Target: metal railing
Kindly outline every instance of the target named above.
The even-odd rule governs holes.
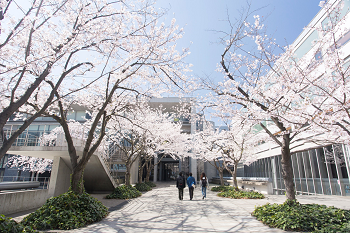
[[[11,146],[47,146],[51,147],[56,146],[62,146],[66,145],[66,141],[63,132],[62,134],[58,134],[57,138],[50,141],[43,140],[43,136],[50,133],[50,130],[45,130],[46,128],[45,126],[43,130],[29,130],[29,128],[19,135],[16,140]],[[106,166],[108,170],[107,172],[116,180],[120,180],[120,176],[115,173],[111,168],[112,157],[116,155],[118,151],[116,146],[108,146],[108,143],[104,141],[100,146],[96,153],[101,159]],[[84,146],[84,131],[88,133],[88,130],[83,130],[81,136],[73,138],[74,144],[77,146]],[[15,125],[6,125],[6,129],[4,129],[4,137],[9,138],[15,130]]]
[[[3,176],[1,177],[0,178],[0,183],[5,182],[15,182],[32,181],[36,181],[40,182],[38,189],[48,189],[49,187],[50,181],[50,177],[41,177],[35,178],[37,177],[31,178],[33,177],[15,176]]]
[[[47,134],[51,131],[47,130],[46,131],[44,126],[44,129],[45,130],[39,130],[35,131],[29,130],[29,128],[23,132],[17,137],[15,142],[11,145],[14,146],[44,146],[44,142],[41,140],[43,135]],[[15,130],[16,129],[13,129],[15,125],[6,125],[6,127],[4,130],[4,137],[9,139]]]

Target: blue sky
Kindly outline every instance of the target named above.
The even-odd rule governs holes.
[[[223,50],[222,46],[217,44],[220,35],[213,30],[228,30],[227,23],[223,21],[227,18],[227,11],[232,19],[238,15],[238,10],[246,6],[246,1],[240,0],[158,0],[157,6],[170,9],[166,17],[167,21],[176,18],[178,25],[184,28],[185,34],[183,38],[179,41],[178,45],[182,47],[190,47],[191,54],[187,60],[194,65],[193,70],[193,75],[216,75],[215,72],[216,65],[220,58],[220,55]],[[256,12],[261,16],[268,16],[265,24],[268,28],[268,32],[276,39],[278,44],[282,45],[291,44],[318,12],[322,8],[318,7],[319,1],[317,0],[252,0],[252,9],[256,9],[266,7]]]
[[[184,28],[185,34],[183,38],[178,42],[178,47],[190,47],[190,54],[186,61],[193,64],[192,71],[192,75],[200,77],[208,76],[213,79],[221,79],[223,75],[215,72],[216,66],[220,59],[220,56],[223,50],[223,46],[218,44],[220,34],[214,31],[228,31],[228,24],[223,20],[227,19],[227,12],[230,16],[232,22],[239,14],[237,11],[247,6],[247,2],[243,0],[158,0],[157,6],[169,9],[166,19],[168,21],[175,17],[178,25]],[[251,0],[251,10],[261,9],[254,13],[266,18],[265,24],[269,35],[276,39],[277,43],[281,45],[291,44],[319,11],[319,0]]]

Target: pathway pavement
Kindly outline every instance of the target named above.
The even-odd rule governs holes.
[[[200,188],[196,188],[194,194],[194,199],[190,201],[187,187],[184,191],[184,201],[178,200],[178,192],[176,187],[171,183],[157,183],[157,187],[150,191],[145,193],[140,197],[129,201],[116,210],[112,211],[105,219],[99,222],[83,228],[67,231],[48,231],[51,232],[80,232],[117,233],[150,232],[154,233],[179,232],[280,232],[287,232],[279,229],[269,228],[250,215],[256,205],[262,205],[268,203],[283,203],[285,200],[285,196],[272,195],[263,200],[239,200],[217,197],[215,192],[207,191],[207,198],[202,200]],[[298,196],[299,203],[314,203],[332,205],[341,208],[350,209],[350,197],[326,196]]]

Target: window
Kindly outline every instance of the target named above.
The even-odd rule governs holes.
[[[126,170],[126,165],[124,164],[111,164],[111,169],[114,170]]]
[[[92,118],[90,114],[88,112],[87,114],[86,112],[85,117],[87,120]]]
[[[336,41],[336,45],[333,44],[331,47],[331,51],[333,51],[337,48],[339,48],[346,44],[350,39],[350,31],[348,31],[345,35]]]
[[[67,114],[67,120],[75,120],[75,117],[76,113],[72,111],[69,111]]]
[[[295,54],[297,58],[298,59],[302,58],[307,52],[309,52],[314,45],[314,44],[318,39],[318,35],[317,31],[313,31],[305,40],[300,46],[296,49]]]
[[[86,117],[86,115],[85,111],[77,111],[76,114],[76,120],[79,121],[85,121],[84,117]]]
[[[39,125],[31,125],[28,127],[28,131],[38,131],[38,129]]]
[[[315,55],[315,60],[317,61],[322,60],[322,55],[321,50],[318,50]]]

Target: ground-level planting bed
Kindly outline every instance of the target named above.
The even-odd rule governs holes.
[[[12,233],[21,232],[30,232],[32,233],[37,232],[30,227],[26,226],[21,225],[23,224],[18,223],[10,218],[5,217],[4,215],[0,215],[0,232],[14,232]]]
[[[258,192],[252,191],[246,191],[237,189],[231,186],[216,186],[211,189],[211,191],[219,192],[218,195],[218,196],[223,197],[237,199],[264,199],[265,197],[264,195]]]
[[[152,188],[148,185],[145,183],[137,183],[135,186],[136,189],[141,192],[144,192],[152,190]]]
[[[37,210],[26,217],[20,222],[26,226],[30,226],[34,229],[40,230],[53,229],[62,229],[62,230],[79,228],[101,220],[108,215],[108,209],[100,201],[86,193],[80,194],[76,194],[71,191],[69,191],[56,197],[53,197],[47,200],[45,204]]]
[[[282,204],[267,204],[262,206],[256,207],[252,215],[256,217],[258,220],[271,227],[278,228],[290,231],[313,232],[322,232],[326,233],[333,232],[350,232],[350,211],[336,208],[334,207],[328,207],[324,205],[312,204],[301,204],[296,201],[287,200]]]
[[[145,181],[147,182],[143,182],[146,184],[152,188],[157,186],[156,185],[156,184],[150,181]]]
[[[107,199],[129,199],[138,197],[142,195],[143,194],[134,187],[130,185],[122,185],[117,187],[116,187],[112,193],[106,196]]]

